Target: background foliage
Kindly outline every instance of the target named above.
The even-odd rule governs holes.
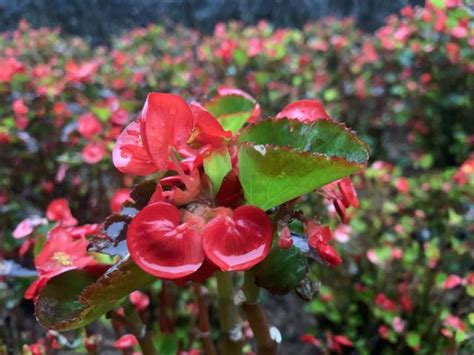
[[[373,163],[364,175],[357,177],[362,204],[350,226],[335,226],[344,265],[334,271],[312,265],[314,279],[321,281],[320,294],[306,305],[307,317],[313,317],[303,338],[309,350],[317,340],[330,349],[335,343],[333,335],[343,334],[351,340],[358,354],[382,351],[393,353],[416,351],[427,353],[458,349],[472,354],[474,277],[472,273],[473,173],[474,115],[474,23],[472,9],[464,6],[440,6],[434,1],[422,9],[404,8],[399,16],[390,16],[382,27],[373,34],[363,34],[355,27],[353,19],[326,19],[306,25],[303,30],[285,28],[277,29],[263,21],[254,27],[235,22],[217,25],[212,36],[182,27],[170,31],[159,25],[134,30],[114,39],[110,48],[93,47],[78,38],[64,38],[59,31],[45,28],[35,29],[22,20],[16,30],[0,36],[0,169],[1,257],[15,260],[24,266],[31,266],[31,254],[19,258],[18,250],[25,241],[14,239],[11,234],[18,222],[31,215],[41,215],[52,198],[65,197],[70,201],[74,216],[81,222],[99,221],[111,211],[109,201],[117,188],[133,186],[133,179],[120,174],[112,167],[110,153],[116,138],[125,124],[135,117],[149,91],[175,92],[189,99],[207,97],[221,85],[236,86],[257,97],[265,114],[277,112],[290,101],[305,98],[317,98],[323,101],[330,115],[354,128],[370,145]],[[29,281],[4,278],[0,285],[7,290],[0,300],[0,320],[7,326],[2,336],[5,340],[10,329],[21,328],[24,332],[9,338],[22,345],[31,337],[29,322],[18,323],[22,292]],[[101,124],[90,131],[80,126],[92,116]],[[308,200],[301,208],[319,208],[329,214],[334,212]],[[287,332],[285,340],[296,342],[300,334]],[[181,349],[193,345],[181,341]]]

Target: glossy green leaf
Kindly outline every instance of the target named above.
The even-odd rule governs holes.
[[[218,96],[205,105],[206,108],[219,122],[225,130],[235,133],[244,125],[251,116],[256,103],[255,101],[240,95],[227,95],[223,96]]]
[[[300,151],[314,153],[323,154],[330,157],[336,157],[343,158],[353,163],[365,164],[368,158],[367,146],[352,132],[343,124],[328,120],[319,120],[311,124],[305,124],[295,120],[282,119],[280,120],[266,120],[250,126],[243,130],[239,137],[239,142],[242,143],[248,142],[257,145],[270,145],[293,148]]]
[[[221,150],[215,150],[209,155],[205,157],[203,162],[205,174],[211,179],[214,188],[214,192],[217,193],[219,190],[224,178],[229,172],[232,168],[231,159],[230,155],[227,149],[225,148]]]
[[[306,257],[295,247],[284,249],[275,246],[270,252],[266,259],[255,267],[256,284],[260,287],[262,287],[275,294],[286,294],[296,287],[306,274],[308,269],[308,265]]]
[[[308,126],[297,121],[284,120],[274,121],[268,120],[252,126],[242,132],[239,138],[240,143],[238,157],[239,163],[239,176],[247,202],[266,210],[319,188],[329,183],[354,173],[361,169],[368,159],[368,153],[365,144],[343,125],[329,120],[321,120]]]
[[[129,259],[124,259],[113,266],[103,275],[97,278],[83,271],[75,270],[64,273],[50,280],[46,286],[40,293],[35,305],[37,319],[46,328],[63,331],[77,328],[85,325],[97,319],[105,313],[117,306],[119,302],[131,292],[152,282],[154,278],[143,271]]]

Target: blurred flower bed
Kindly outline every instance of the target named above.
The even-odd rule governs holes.
[[[374,34],[362,34],[351,19],[327,19],[307,25],[303,30],[277,29],[263,22],[251,28],[238,23],[218,24],[212,37],[184,28],[169,31],[158,25],[132,31],[116,39],[111,48],[93,48],[78,38],[63,38],[58,30],[32,28],[23,21],[17,30],[0,36],[0,257],[28,267],[32,265],[33,244],[45,234],[46,218],[53,221],[50,202],[57,198],[65,198],[58,210],[66,211],[67,201],[71,201],[72,216],[82,223],[97,222],[108,214],[137,180],[122,175],[112,166],[111,153],[116,138],[139,110],[149,91],[173,92],[190,99],[203,99],[221,85],[241,88],[259,98],[263,113],[276,112],[289,102],[305,98],[320,98],[332,117],[348,123],[370,144],[374,162],[364,175],[357,177],[361,206],[349,226],[333,226],[344,264],[336,270],[313,267],[314,279],[320,281],[320,294],[307,304],[308,317],[314,316],[318,325],[301,336],[302,343],[337,352],[352,346],[359,353],[387,352],[402,353],[413,351],[428,353],[462,350],[472,354],[474,279],[473,269],[474,175],[474,108],[474,24],[473,9],[451,0],[442,5],[433,0],[424,8],[404,8],[399,15],[389,17],[385,25]],[[0,317],[9,316],[18,305],[30,279],[14,282],[4,279],[1,286],[10,290],[0,297]],[[333,210],[309,202],[301,208],[318,208],[331,214]]]

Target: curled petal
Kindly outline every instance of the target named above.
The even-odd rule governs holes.
[[[247,270],[261,261],[266,257],[271,247],[273,231],[270,219],[263,210],[253,206],[243,206],[236,208],[232,217],[222,215],[215,218],[209,222],[203,231],[203,248],[207,257],[223,271],[238,270]]]
[[[338,186],[340,191],[343,198],[344,205],[347,207],[352,206],[356,208],[359,206],[359,202],[358,198],[357,193],[350,178],[343,178],[338,182]]]
[[[132,258],[143,270],[157,277],[165,279],[174,279],[184,277],[193,273],[200,268],[204,260],[204,256],[201,244],[201,236],[188,224],[180,224],[180,212],[175,206],[164,202],[159,202],[148,206],[139,212],[128,226],[127,237],[127,244]]]
[[[156,172],[158,169],[153,163],[143,145],[140,135],[140,120],[135,120],[128,125],[118,138],[113,150],[113,162],[115,167],[123,173],[144,176]]]
[[[194,121],[194,128],[195,132],[194,141],[204,145],[209,144],[217,148],[223,145],[226,140],[230,139],[232,135],[230,131],[225,131],[217,120],[204,107],[197,103],[191,103],[190,107],[191,109]]]
[[[329,115],[326,112],[321,102],[316,100],[301,100],[291,103],[282,109],[283,110],[278,113],[276,117],[278,119],[286,118],[300,121],[304,123],[307,123],[319,120],[326,120],[330,119]]]
[[[172,152],[172,148],[178,149],[187,146],[187,142],[191,134],[193,126],[193,119],[191,111],[186,102],[180,97],[172,94],[158,93],[150,93],[148,96],[143,108],[141,118],[141,135],[145,149],[147,150],[152,161],[161,170],[166,170],[168,164],[169,156]]]

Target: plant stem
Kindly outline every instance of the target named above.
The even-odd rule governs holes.
[[[259,287],[255,285],[255,277],[253,271],[247,271],[245,274],[244,284],[242,288],[246,299],[242,306],[250,326],[254,334],[257,346],[257,355],[277,355],[277,343],[272,338],[270,334],[268,322],[266,318],[263,310],[259,302],[259,297],[260,291]]]
[[[228,355],[240,355],[242,350],[242,336],[237,314],[237,310],[233,298],[234,295],[232,273],[219,272],[216,274],[218,293],[218,298],[219,320],[223,334],[221,343],[222,349],[221,353]]]
[[[193,283],[193,287],[195,294],[197,298],[198,308],[198,325],[200,333],[200,336],[203,348],[206,355],[217,355],[217,351],[213,342],[212,337],[211,328],[209,318],[209,309],[208,292],[205,287],[198,283]]]

